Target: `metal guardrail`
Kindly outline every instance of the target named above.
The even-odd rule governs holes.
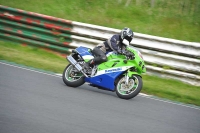
[[[70,47],[66,47],[66,45],[70,44],[72,41],[70,32],[73,26],[72,27],[71,21],[64,20],[55,18],[53,17],[25,11],[8,7],[2,6],[0,6],[0,37],[8,40],[33,45],[39,47],[47,48],[61,52],[70,52]]]
[[[189,42],[172,39],[165,38],[148,35],[137,33],[135,33],[135,36],[131,44],[137,48],[142,52],[144,59],[147,65],[147,73],[163,77],[167,77],[177,79],[191,84],[200,86],[200,43]],[[98,44],[100,40],[105,40],[114,34],[118,34],[121,30],[99,26],[77,22],[72,22],[73,26],[72,34],[78,35],[85,37],[77,42],[86,45],[90,44],[90,46]],[[72,43],[77,43],[76,41],[72,41]],[[90,42],[88,42],[88,38],[90,38]],[[87,40],[87,42],[84,42],[84,39]]]
[[[73,48],[80,46],[84,46],[92,48],[96,45],[100,43],[108,38],[114,34],[118,34],[121,30],[110,28],[77,22],[62,19],[40,14],[12,8],[3,6],[0,5],[0,36],[3,40],[7,40],[35,46],[60,52],[61,53],[70,53]],[[145,61],[147,65],[147,73],[156,75],[163,77],[168,77],[177,79],[191,84],[200,86],[200,43],[188,42],[177,40],[159,37],[137,33],[135,33],[135,37],[131,43],[134,46],[139,49],[142,53]]]

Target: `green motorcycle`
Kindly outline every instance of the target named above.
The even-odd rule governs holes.
[[[71,55],[67,56],[67,59],[70,63],[65,69],[63,73],[63,80],[66,85],[72,87],[77,87],[83,85],[86,81],[90,85],[98,88],[111,91],[115,91],[118,97],[124,99],[130,99],[138,95],[141,90],[143,85],[142,78],[141,74],[146,72],[145,64],[142,56],[140,52],[135,48],[131,46],[128,46],[125,51],[124,50],[122,54],[118,54],[114,52],[110,52],[106,54],[108,61],[101,64],[95,66],[89,70],[85,71],[83,66],[85,62],[89,61],[90,59],[94,58],[93,53],[92,55],[91,49],[84,47],[81,46],[72,51]]]

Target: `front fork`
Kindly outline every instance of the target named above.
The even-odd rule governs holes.
[[[127,72],[125,75],[125,85],[128,85],[129,81],[129,76]]]
[[[127,86],[129,82],[129,78],[130,78],[134,75],[139,75],[139,76],[141,75],[136,72],[130,71],[129,68],[125,74],[125,83]]]

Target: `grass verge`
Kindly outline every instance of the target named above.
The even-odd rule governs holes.
[[[50,71],[57,73],[62,73],[67,64],[68,64],[65,58],[62,57],[46,51],[41,49],[30,47],[25,47],[21,45],[17,45],[13,43],[0,41],[0,60],[5,60],[32,67]],[[170,100],[181,102],[189,104],[193,104],[199,106],[200,106],[200,87],[189,85],[176,80],[159,78],[155,76],[143,75],[143,79],[144,85],[142,91],[144,93],[157,96],[159,97],[166,98]]]
[[[25,47],[21,45],[15,44],[8,42],[1,42],[0,40],[0,60],[5,60],[32,67],[46,70],[51,71],[57,73],[61,73],[64,69],[68,63],[64,57],[54,54],[50,52],[45,51],[45,50],[34,47],[25,46],[27,47]]]

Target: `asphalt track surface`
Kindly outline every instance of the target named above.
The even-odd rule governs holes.
[[[61,77],[56,75],[37,71],[6,64],[0,62],[0,133],[200,133],[200,108],[198,107],[171,102],[147,96],[139,95],[133,99],[127,100],[119,99],[115,93],[103,90],[101,90],[85,85],[77,88],[67,87],[63,82]]]

